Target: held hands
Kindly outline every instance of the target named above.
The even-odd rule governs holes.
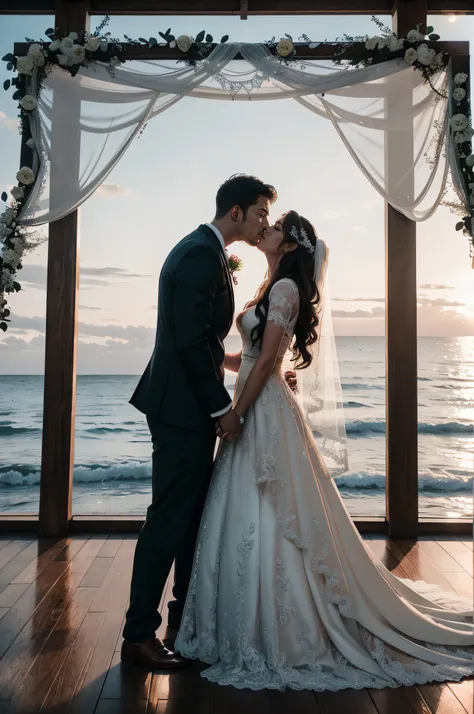
[[[231,443],[235,438],[239,437],[242,431],[242,425],[239,417],[232,407],[231,409],[221,416],[220,416],[216,423],[216,433],[218,437]]]
[[[298,393],[298,389],[296,373],[294,370],[289,370],[285,372],[285,380],[288,386],[294,393]]]

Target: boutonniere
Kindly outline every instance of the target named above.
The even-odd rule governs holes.
[[[236,254],[230,255],[228,260],[229,268],[232,278],[234,285],[238,285],[238,281],[235,273],[241,270],[243,266],[242,260]]]

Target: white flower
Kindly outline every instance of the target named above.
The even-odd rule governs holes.
[[[413,29],[408,32],[406,37],[407,41],[408,41],[412,43],[421,41],[424,39],[424,35],[417,30]]]
[[[432,64],[435,58],[436,54],[435,50],[430,48],[425,44],[421,44],[417,50],[418,57],[418,61],[422,64],[427,66]]]
[[[176,41],[176,44],[179,50],[183,52],[187,52],[190,48],[192,44],[192,40],[190,36],[186,35],[179,35]]]
[[[465,162],[468,167],[473,167],[474,165],[474,154],[471,154],[466,157]]]
[[[79,36],[77,32],[70,32],[68,36],[71,40],[76,41],[78,40]]]
[[[65,54],[69,54],[75,45],[73,39],[69,37],[66,37],[61,40],[60,47],[61,51]]]
[[[453,96],[454,100],[459,102],[463,100],[466,96],[466,91],[461,87],[456,87],[453,92]]]
[[[101,43],[101,39],[95,36],[90,36],[87,40],[85,44],[85,48],[89,51],[91,52],[95,52],[100,49]]]
[[[16,200],[17,200],[24,197],[24,190],[22,187],[16,186],[12,188],[10,192],[15,201]]]
[[[80,64],[84,61],[85,57],[85,48],[80,45],[74,45],[68,55],[69,57],[69,61],[71,65],[76,64]]]
[[[30,95],[25,95],[19,102],[20,106],[26,111],[33,111],[37,106],[37,100],[34,96]]]
[[[14,282],[12,273],[8,269],[4,268],[0,274],[0,288],[4,290],[8,290],[13,288],[13,282]]]
[[[21,261],[21,257],[15,250],[11,249],[6,249],[2,256],[5,264],[10,265],[14,269],[18,268],[18,266]]]
[[[454,140],[455,144],[461,144],[470,141],[471,137],[471,136],[470,132],[466,131],[459,131],[454,134]]]
[[[469,122],[467,116],[463,114],[459,113],[453,116],[452,116],[450,121],[452,127],[454,131],[461,132],[465,130],[468,126]]]
[[[404,58],[407,64],[412,65],[416,62],[418,58],[418,54],[416,50],[413,48],[408,48],[405,53]]]
[[[16,68],[19,74],[31,75],[34,67],[31,57],[25,56],[27,57],[22,57],[18,58]]]
[[[61,40],[59,39],[57,39],[50,43],[50,44],[48,47],[48,49],[52,52],[58,51],[61,47]]]
[[[115,56],[110,59],[110,64],[112,67],[116,67],[122,64],[121,60],[116,56]]]
[[[100,48],[102,52],[106,52],[108,48],[108,42],[106,41],[101,41],[101,43]]]
[[[468,77],[469,76],[465,73],[459,72],[461,73],[457,73],[454,77],[454,85],[459,86],[463,84],[467,81]]]
[[[58,54],[57,57],[58,62],[61,66],[65,66],[69,65],[69,56],[64,54]]]
[[[0,221],[1,223],[9,226],[14,220],[17,214],[16,213],[12,208],[7,208],[0,217]]]
[[[439,52],[435,55],[434,62],[435,64],[440,67],[444,66],[444,54],[443,52]]]
[[[403,39],[399,39],[396,35],[392,35],[388,38],[387,45],[388,47],[391,52],[394,52],[404,48],[404,43]]]
[[[294,50],[294,46],[291,40],[287,39],[281,39],[278,43],[276,47],[276,51],[280,57],[287,57],[293,54]]]
[[[376,36],[373,36],[367,40],[365,44],[365,48],[370,51],[374,50],[377,47],[380,37]]]
[[[23,167],[17,172],[16,177],[19,182],[25,185],[29,185],[35,182],[35,175],[31,168],[27,167]]]
[[[23,236],[17,235],[12,238],[10,242],[11,242],[16,253],[20,255],[25,251],[26,245],[26,240]]]
[[[378,40],[377,45],[378,49],[382,49],[386,47],[388,44],[388,39],[385,37],[379,37]]]

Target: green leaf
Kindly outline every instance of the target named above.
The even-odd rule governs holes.
[[[13,284],[13,289],[17,292],[21,291],[21,286],[18,282],[14,281]]]
[[[54,37],[55,33],[55,32],[54,28],[49,28],[45,31],[45,35],[49,37],[50,38]]]
[[[160,37],[166,41],[167,39],[166,35],[164,33],[160,32],[159,33]]]
[[[167,38],[167,42],[169,43],[175,41],[175,36],[173,35],[168,35]]]
[[[440,40],[440,36],[437,34],[430,34],[429,37],[430,41],[431,41],[435,42]]]
[[[171,27],[170,29],[169,27],[165,34],[166,36],[170,35],[171,31]]]
[[[13,62],[8,62],[6,67],[8,71],[11,71],[13,68],[14,67]]]
[[[147,40],[145,38],[139,37],[139,39],[138,37],[139,41],[145,44],[148,44]]]
[[[432,33],[433,33],[434,29],[432,26],[428,26],[430,27],[427,27],[426,34],[428,35]]]
[[[461,221],[457,223],[455,227],[455,230],[458,231],[462,230],[464,227],[464,223],[465,222]]]
[[[6,192],[4,190],[1,195],[1,200],[6,203],[8,199],[8,196]]]
[[[8,79],[4,81],[3,86],[3,87],[5,91],[9,89],[11,84],[10,80]]]
[[[229,39],[229,35],[224,35],[221,39],[221,43],[226,43],[228,40]]]
[[[195,42],[196,41],[198,43],[202,42],[204,39],[205,35],[205,31],[202,31],[197,34]]]
[[[13,77],[11,80],[11,85],[14,86],[18,84],[19,78],[17,77]]]
[[[7,330],[7,323],[2,321],[1,323],[0,321],[0,330],[2,330],[4,332],[8,331]]]
[[[5,308],[3,311],[3,317],[6,318],[10,316],[10,314],[11,314],[9,309]]]
[[[9,62],[13,62],[15,58],[13,54],[11,53],[7,53],[2,59],[2,61]]]
[[[213,42],[213,38],[212,35],[208,34],[207,34],[205,39],[206,39],[207,44],[208,43],[212,43]]]
[[[21,94],[20,90],[16,90],[12,96],[13,100],[19,100],[21,98]]]
[[[154,37],[150,37],[149,40],[149,47],[152,47],[157,45],[157,39]]]

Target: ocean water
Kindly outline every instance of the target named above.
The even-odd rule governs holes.
[[[473,508],[474,411],[474,337],[458,338],[419,338],[419,503],[421,516],[436,518],[472,517]],[[133,375],[80,375],[77,382],[77,401],[73,509],[74,514],[143,514],[150,500],[151,446],[145,419],[127,402],[139,378]],[[350,472],[335,480],[352,515],[381,516],[385,511],[384,338],[345,337],[337,339],[349,440]],[[42,421],[43,376],[0,376],[0,513],[38,512]],[[235,383],[235,374],[226,374],[226,384],[231,392]],[[238,338],[229,338],[227,348],[231,351],[238,349]]]

